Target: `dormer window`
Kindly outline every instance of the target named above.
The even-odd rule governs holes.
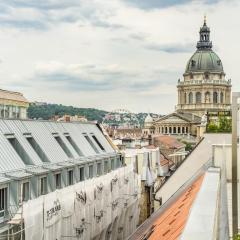
[[[195,60],[191,60],[191,65],[193,68],[196,64],[196,61]]]
[[[221,64],[221,60],[217,60],[217,63],[220,67]]]

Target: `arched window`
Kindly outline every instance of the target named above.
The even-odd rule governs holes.
[[[220,97],[220,101],[222,104],[224,100],[224,96],[223,92],[221,92]]]
[[[205,95],[205,103],[210,103],[210,92],[206,92]]]
[[[201,103],[201,94],[202,93],[198,92],[196,94],[196,102],[197,104]]]
[[[182,127],[182,133],[185,133],[185,129],[186,128]]]
[[[172,133],[172,129],[173,128],[169,127],[169,133]]]
[[[189,104],[192,104],[193,102],[193,93],[191,91],[188,96]]]
[[[173,127],[173,133],[176,134],[176,127]]]
[[[165,127],[165,133],[168,133],[167,127]]]
[[[162,127],[162,133],[164,133],[164,127]]]
[[[218,96],[217,92],[214,92],[213,95],[213,103],[218,103]]]
[[[178,127],[178,133],[182,132],[181,131],[180,127]]]
[[[187,95],[188,94],[184,93],[184,102],[186,105],[187,101]]]

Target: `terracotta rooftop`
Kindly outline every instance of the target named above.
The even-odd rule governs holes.
[[[177,148],[181,148],[185,145],[184,144],[180,142],[174,137],[173,136],[161,135],[162,136],[158,136],[154,137],[154,142],[161,143],[159,144],[166,146],[164,147],[179,149]]]
[[[151,217],[141,226],[137,230],[129,240],[178,240],[187,222],[189,215],[190,210],[193,203],[201,186],[204,175],[202,175],[195,181],[175,200],[167,209],[162,212],[159,211]]]

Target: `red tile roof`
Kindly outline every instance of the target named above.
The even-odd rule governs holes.
[[[157,142],[163,144],[165,147],[172,148],[176,149],[184,147],[184,144],[178,141],[174,136],[162,135],[160,136],[158,136],[154,137],[154,142]]]
[[[204,175],[200,176],[191,186],[178,197],[175,202],[170,205],[167,209],[156,218],[156,216],[152,217],[153,221],[152,222],[150,217],[147,227],[143,225],[142,226],[143,229],[139,228],[132,238],[129,239],[134,240],[178,240],[184,228],[188,218],[191,207],[201,186],[202,181]]]

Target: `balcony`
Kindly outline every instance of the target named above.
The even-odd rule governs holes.
[[[179,104],[176,106],[176,110],[198,110],[200,109],[205,110],[210,109],[208,110],[212,109],[225,110],[229,111],[231,107],[230,106],[232,105],[228,104],[221,104],[205,103],[196,104],[198,103],[194,104]]]
[[[209,84],[220,85],[222,85],[231,86],[231,82],[230,80],[226,81],[228,80],[217,80],[206,79],[202,80],[196,80],[184,81],[180,81],[178,82],[178,86],[193,85]]]

